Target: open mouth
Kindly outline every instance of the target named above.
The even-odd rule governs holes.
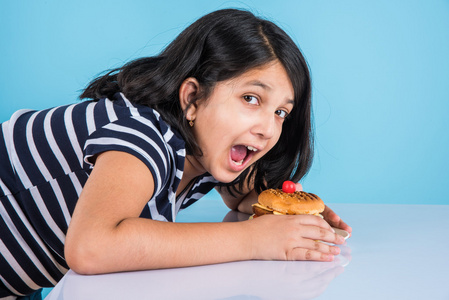
[[[252,146],[244,145],[234,145],[231,149],[231,159],[235,165],[240,166],[249,161],[253,156],[253,155],[259,151],[258,149]]]

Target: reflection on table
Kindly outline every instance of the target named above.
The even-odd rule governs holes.
[[[121,273],[92,276],[82,276],[70,271],[58,285],[59,292],[55,289],[47,298],[48,300],[57,299],[240,299],[238,297],[256,299],[312,299],[321,294],[335,277],[342,273],[350,258],[349,249],[345,247],[343,254],[340,258],[330,263],[308,262],[249,261],[183,268]]]

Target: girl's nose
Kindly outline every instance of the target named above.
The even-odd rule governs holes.
[[[253,128],[253,133],[265,139],[269,139],[273,137],[275,133],[275,116],[274,114],[269,117],[265,116],[264,118],[260,118]]]

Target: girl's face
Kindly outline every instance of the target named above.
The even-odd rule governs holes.
[[[192,129],[203,155],[195,157],[189,157],[189,162],[193,164],[197,170],[208,172],[218,181],[228,183],[239,177],[240,173],[267,153],[277,142],[281,134],[283,122],[293,108],[294,91],[289,78],[282,64],[276,61],[259,68],[253,69],[233,79],[217,83],[208,99],[199,101],[188,109],[186,116],[188,120],[195,120]]]

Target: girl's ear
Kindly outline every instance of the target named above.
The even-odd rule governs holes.
[[[181,107],[185,114],[186,119],[190,121],[195,121],[197,104],[195,100],[197,99],[199,92],[199,83],[194,77],[190,77],[185,79],[181,85],[179,91],[179,98]]]

